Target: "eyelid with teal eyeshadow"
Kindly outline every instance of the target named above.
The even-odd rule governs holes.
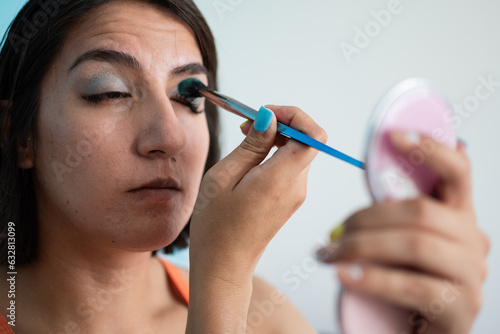
[[[123,80],[118,76],[106,73],[89,78],[83,89],[82,98],[87,101],[94,104],[102,102],[105,100],[113,100],[131,97],[129,90]],[[185,99],[176,91],[169,97],[173,101],[189,107],[192,112],[198,114],[204,112],[204,103],[202,102],[203,98]]]
[[[93,77],[88,80],[85,85],[83,89],[83,95],[93,95],[108,92],[128,92],[129,90],[127,86],[121,78],[117,76],[109,74],[102,74]]]

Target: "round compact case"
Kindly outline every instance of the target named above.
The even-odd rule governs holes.
[[[417,137],[422,134],[451,147],[456,147],[456,138],[452,123],[450,105],[441,93],[426,79],[413,78],[402,81],[389,90],[376,106],[369,124],[369,134],[366,146],[366,178],[368,187],[374,202],[409,199],[417,197],[422,194],[433,195],[437,181],[437,176],[423,164],[424,154],[432,153],[432,143],[423,141],[420,149],[413,152],[408,156],[399,153],[391,146],[390,133],[395,130],[403,131]],[[414,330],[411,326],[418,324],[419,314],[400,308],[371,297],[342,288],[338,298],[338,317],[341,333],[346,334],[412,334]]]

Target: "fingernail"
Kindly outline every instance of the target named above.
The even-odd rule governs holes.
[[[240,125],[240,128],[242,128],[246,126],[250,121],[251,120],[248,120],[246,121]]]
[[[254,124],[255,129],[260,132],[264,132],[268,130],[271,124],[273,117],[273,112],[265,107],[261,107],[259,110],[257,117]]]
[[[395,131],[391,133],[391,139],[393,143],[397,143],[402,144],[406,146],[412,146],[417,145],[419,144],[421,140],[421,136],[419,133],[412,131],[407,132],[399,131]]]
[[[333,243],[329,245],[318,249],[315,254],[318,261],[326,263],[330,263],[335,261],[337,259],[338,255],[339,244],[337,243]]]
[[[342,223],[332,230],[330,234],[330,241],[333,242],[337,241],[343,236],[345,228],[344,229],[344,224]]]
[[[353,281],[358,281],[364,276],[364,272],[362,267],[360,265],[356,264],[349,264],[347,265],[343,265],[339,266],[338,270],[342,276],[343,276]]]
[[[264,108],[272,108],[278,106],[274,104],[268,104],[264,106],[266,107]]]

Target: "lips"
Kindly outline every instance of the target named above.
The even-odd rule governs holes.
[[[181,188],[180,183],[176,180],[172,178],[158,178],[143,184],[140,186],[129,191],[128,191],[133,197],[134,202],[139,203],[147,203],[155,205],[159,204],[164,205],[170,203],[176,203],[179,201],[174,201],[175,198],[179,199],[181,195]]]
[[[130,192],[136,192],[138,191],[151,189],[154,190],[168,189],[175,190],[180,190],[180,185],[178,181],[172,178],[159,178],[148,182],[140,186],[129,191]]]

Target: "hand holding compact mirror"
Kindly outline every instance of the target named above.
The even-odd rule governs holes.
[[[452,124],[450,115],[451,107],[442,94],[428,81],[424,79],[408,79],[401,82],[388,91],[375,108],[370,124],[369,135],[366,148],[366,174],[368,187],[374,201],[378,202],[386,200],[398,200],[416,197],[421,194],[431,194],[436,186],[437,176],[423,164],[423,154],[429,154],[434,149],[429,144],[425,152],[419,151],[412,152],[408,157],[404,157],[393,148],[389,137],[391,132],[397,130],[413,134],[417,136],[424,135],[452,147],[456,147],[457,141]]]
[[[395,150],[390,141],[390,134],[396,130],[412,134],[417,138],[422,135],[430,137],[451,147],[456,147],[456,138],[450,116],[451,107],[444,97],[429,81],[422,79],[407,79],[397,84],[386,93],[377,105],[372,116],[366,148],[366,159],[365,164],[367,184],[374,202],[410,199],[423,194],[431,195],[434,191],[438,180],[436,175],[423,164],[423,156],[432,152],[432,144],[427,145],[426,152],[416,150],[408,156],[404,156]],[[411,322],[418,319],[412,319],[412,312],[394,306],[369,296],[342,288],[338,301],[338,320],[343,334],[391,334],[412,333]]]

